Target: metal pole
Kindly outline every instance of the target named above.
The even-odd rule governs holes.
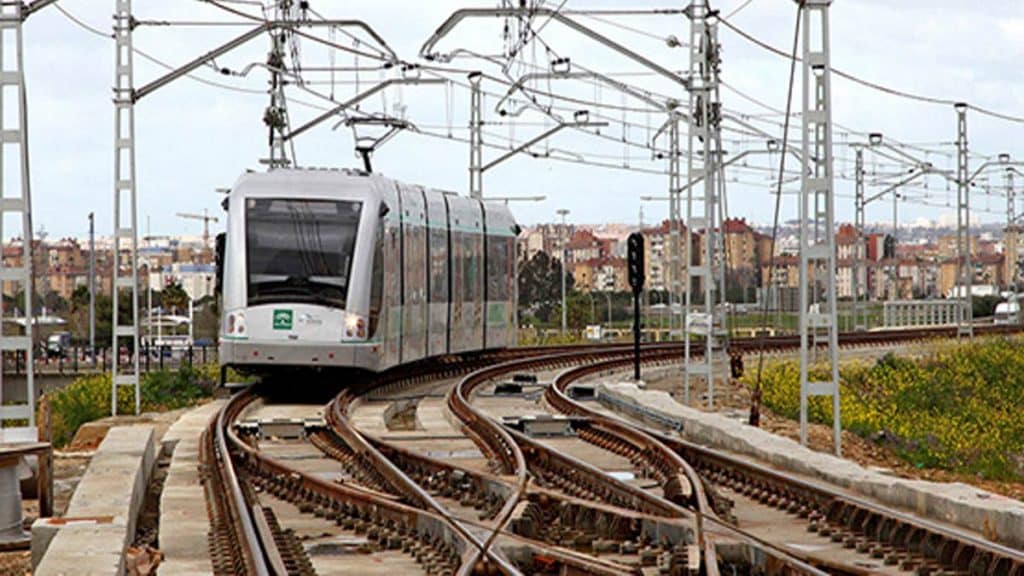
[[[669,120],[669,194],[670,212],[669,217],[670,233],[668,281],[669,281],[669,325],[670,335],[675,323],[675,318],[672,306],[673,302],[680,305],[680,315],[679,328],[683,328],[685,315],[683,302],[687,297],[683,294],[691,289],[684,284],[685,270],[689,264],[685,256],[689,251],[689,234],[684,242],[682,231],[680,170],[680,140],[678,115],[673,111]]]
[[[569,212],[567,209],[560,209],[556,212],[562,217],[562,231],[560,235],[562,240],[561,275],[561,296],[562,302],[561,329],[561,333],[564,339],[567,332],[567,313],[566,290],[567,260],[567,247],[568,237],[567,239],[566,217]]]
[[[150,344],[152,344],[153,316],[152,289],[152,280],[151,276],[152,272],[151,264],[147,259],[147,320],[148,324],[147,329],[147,338]]]
[[[855,150],[856,155],[855,176],[855,221],[856,243],[854,248],[852,274],[852,279],[854,306],[853,310],[854,330],[864,332],[867,328],[867,317],[866,302],[861,300],[860,278],[861,270],[865,270],[864,300],[870,300],[866,270],[865,215],[863,148],[858,146]]]
[[[691,0],[687,10],[690,21],[690,76],[688,85],[690,104],[688,182],[704,181],[703,193],[699,194],[692,185],[687,185],[686,267],[682,327],[684,342],[684,402],[689,402],[691,376],[703,377],[707,383],[707,407],[714,408],[714,379],[725,376],[716,374],[716,367],[724,367],[724,362],[716,358],[725,354],[726,328],[718,308],[719,298],[724,299],[724,249],[722,231],[721,140],[719,135],[721,110],[718,100],[718,77],[720,65],[716,26],[710,20],[711,16],[706,0]],[[703,245],[699,262],[694,264],[690,256],[690,234],[703,230]],[[690,293],[695,282],[700,285],[703,296],[702,313],[700,319],[692,312]],[[702,358],[696,362],[691,356],[691,338],[694,334],[702,336],[705,348]],[[696,210],[695,203],[700,203],[701,211]]]
[[[470,154],[469,175],[470,179],[469,186],[470,197],[476,199],[482,198],[482,150],[483,146],[482,139],[482,99],[481,86],[482,74],[478,72],[473,72],[468,75],[471,88],[471,110],[469,126]]]
[[[22,288],[25,323],[24,336],[0,334],[0,350],[14,352],[16,370],[23,353],[26,361],[25,404],[11,403],[0,407],[0,418],[14,420],[26,420],[27,427],[20,426],[0,429],[0,442],[37,441],[34,380],[34,315],[33,306],[34,284],[32,246],[33,237],[27,107],[23,52],[23,21],[26,16],[24,3],[19,2],[0,5],[0,61],[6,64],[0,78],[0,131],[3,142],[0,146],[0,170],[11,168],[17,176],[12,178],[5,174],[0,179],[0,238],[3,234],[4,216],[20,217],[22,244],[21,264],[17,266],[7,266],[0,260],[0,275]],[[3,377],[0,369],[0,399],[2,399]],[[12,49],[15,54],[5,55],[3,51]],[[7,183],[15,184],[9,189],[5,189]],[[8,125],[7,119],[13,119],[13,125]]]
[[[828,14],[831,0],[796,0],[802,10],[802,167],[800,205],[799,295],[800,299],[800,436],[802,444],[807,445],[808,401],[809,396],[832,396],[834,447],[837,455],[841,455],[841,433],[838,358],[838,333],[835,278],[835,247],[832,139],[829,20]],[[829,375],[825,381],[810,381],[811,352],[816,352],[823,337],[828,351]]]
[[[957,319],[958,328],[957,332],[958,338],[965,336],[973,339],[973,310],[972,301],[973,267],[971,262],[970,213],[969,195],[970,185],[969,178],[967,126],[967,114],[968,104],[958,102],[954,107],[957,114],[958,128],[957,151],[958,160],[957,169],[958,202],[957,217],[957,276],[961,292],[957,295],[961,302]]]
[[[518,343],[519,327],[519,314],[518,309],[520,296],[519,291],[520,260],[521,258],[520,251],[521,243],[518,235],[514,240],[515,244],[514,257],[515,257],[514,268],[513,303],[513,328],[514,342]]]
[[[891,285],[890,300],[895,301],[899,299],[899,261],[897,257],[898,242],[897,238],[898,230],[898,204],[899,194],[894,189],[893,194],[893,251],[892,256],[893,260],[891,266]]]
[[[88,278],[89,288],[89,348],[93,367],[96,363],[95,348],[95,247],[94,224],[94,212],[89,212],[89,274]]]
[[[264,121],[268,128],[269,159],[267,163],[270,170],[296,164],[294,142],[287,137],[290,132],[290,124],[285,91],[286,53],[286,45],[291,39],[292,30],[286,26],[271,32],[271,51],[269,57],[270,81],[270,104],[264,115]],[[301,17],[291,0],[278,0],[275,7],[275,21],[295,21]],[[292,158],[290,160],[287,153],[290,148]]]
[[[134,24],[131,9],[131,0],[115,0],[114,35],[116,46],[116,58],[114,96],[115,114],[115,165],[114,217],[112,287],[112,390],[111,413],[116,416],[119,386],[132,386],[135,390],[135,413],[140,413],[139,367],[137,225],[137,202],[135,161],[132,28]],[[122,338],[131,340],[132,361],[130,371],[120,374],[119,343]],[[122,288],[128,290],[131,300],[131,323],[123,326],[119,320],[120,292]],[[128,241],[130,274],[123,276],[121,269],[121,253],[122,241]],[[129,214],[121,213],[125,206]]]
[[[641,378],[640,363],[640,347],[641,331],[640,308],[640,290],[633,290],[634,312],[633,338],[634,340],[634,380],[639,382]]]
[[[1007,260],[1007,274],[1006,283],[1007,289],[1016,292],[1016,282],[1018,274],[1018,252],[1017,245],[1019,228],[1016,221],[1016,205],[1013,170],[1009,168],[1005,171],[1007,202],[1007,227],[1004,240],[1004,253]]]

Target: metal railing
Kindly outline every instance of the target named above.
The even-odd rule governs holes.
[[[114,361],[118,362],[119,368],[129,366],[134,358],[131,352],[122,348],[116,356],[109,347],[96,350],[95,354],[91,354],[88,347],[71,347],[61,354],[48,356],[37,354],[33,360],[36,375],[75,375],[107,372],[111,369]],[[213,344],[194,346],[142,346],[139,361],[140,371],[145,373],[156,371],[216,363],[218,359],[217,346]],[[8,375],[24,375],[26,370],[24,351],[5,351],[2,358],[3,374]]]

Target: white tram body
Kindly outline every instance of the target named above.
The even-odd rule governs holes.
[[[376,371],[428,357],[514,345],[513,313],[515,239],[519,230],[507,207],[403,183],[375,174],[345,170],[278,169],[267,173],[244,173],[226,198],[227,228],[217,252],[223,302],[219,355],[221,366],[265,374],[299,368],[355,368]]]

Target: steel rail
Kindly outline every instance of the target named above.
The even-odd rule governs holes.
[[[473,388],[495,376],[537,362],[536,356],[564,355],[563,362],[568,362],[570,357],[590,354],[600,356],[629,353],[630,348],[607,344],[545,348],[541,347],[508,350],[479,355],[475,360],[478,365],[509,358],[534,357],[523,360],[515,360],[486,368],[463,379],[448,395],[451,410],[463,420],[468,430],[477,429],[469,435],[480,445],[493,447],[490,451],[507,471],[516,471],[517,481],[513,497],[507,498],[505,504],[497,515],[499,528],[493,531],[483,547],[477,548],[472,565],[486,557],[498,533],[504,529],[515,506],[524,496],[526,463],[518,444],[523,440],[514,438],[499,425],[488,418],[479,419],[473,415],[469,400]],[[361,393],[369,395],[417,381],[464,372],[473,361],[471,354],[469,359],[463,357],[430,360],[412,368],[403,367]],[[952,328],[927,328],[910,331],[900,330],[851,335],[844,338],[844,344],[853,345],[899,340],[913,340],[931,337],[941,337],[954,332]],[[779,349],[794,346],[797,342],[795,337],[782,336],[770,338],[770,346]],[[645,345],[645,355],[659,349],[667,356],[680,346],[673,344]],[[388,458],[361,436],[362,442],[371,448],[375,460]],[[392,471],[402,475],[408,488],[416,484],[396,467]],[[752,339],[739,348],[750,350],[755,347]],[[997,327],[989,332],[1000,333],[1011,331]],[[692,484],[700,487],[699,481]]]
[[[283,463],[262,453],[239,436],[233,428],[233,420],[247,404],[255,400],[256,396],[247,391],[237,394],[225,407],[216,421],[224,436],[227,451],[240,465],[251,482],[264,487],[269,492],[294,503],[320,508],[324,514],[339,518],[358,518],[367,523],[374,523],[400,536],[434,544],[439,548],[451,547],[460,558],[459,573],[469,573],[473,566],[466,567],[466,552],[472,549],[471,543],[442,517],[428,511],[404,504],[365,490],[331,482],[317,477],[299,473]]]
[[[813,574],[825,574],[807,560],[762,539],[719,520],[704,493],[702,480],[693,467],[683,459],[670,459],[666,454],[668,447],[651,435],[630,425],[624,421],[590,409],[570,398],[566,392],[571,383],[594,374],[629,366],[633,361],[632,357],[605,360],[569,369],[558,375],[546,392],[545,398],[555,409],[586,417],[618,435],[619,439],[634,443],[638,450],[658,467],[678,466],[694,487],[693,499],[687,504],[693,511],[698,522],[697,537],[704,561],[705,574],[717,574],[719,570],[714,538],[704,527],[709,526],[740,540],[772,557],[781,566],[785,566],[794,573]],[[676,359],[674,353],[658,350],[646,350],[642,354],[644,362],[667,361]]]
[[[924,519],[913,516],[840,491],[820,483],[810,481],[701,446],[644,426],[640,426],[588,409],[568,398],[563,391],[571,382],[599,372],[628,368],[629,362],[613,360],[604,363],[567,371],[559,385],[548,389],[560,391],[556,406],[569,403],[573,412],[609,421],[619,420],[622,425],[637,428],[671,449],[688,462],[692,462],[708,476],[744,482],[760,495],[758,499],[764,502],[772,499],[791,508],[799,501],[802,508],[819,510],[820,521],[869,535],[881,542],[889,541],[894,547],[922,555],[925,559],[955,570],[970,570],[974,573],[985,573],[1024,576],[1024,552]],[[665,361],[671,358],[647,354],[645,362]],[[854,338],[861,342],[885,342],[886,334],[880,338]],[[900,336],[899,341],[908,339]]]
[[[208,457],[214,465],[212,472],[217,479],[217,487],[213,490],[223,512],[234,526],[233,552],[237,555],[238,563],[250,574],[265,576],[277,573],[283,562],[274,540],[266,538],[257,530],[252,508],[247,501],[233,463],[229,445],[225,433],[225,428],[251,399],[245,391],[224,406],[211,421],[206,433]]]

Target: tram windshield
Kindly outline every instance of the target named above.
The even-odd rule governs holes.
[[[284,302],[303,302],[345,308],[350,272],[362,203],[353,201],[264,198],[247,198],[246,203],[246,234],[249,305]]]

